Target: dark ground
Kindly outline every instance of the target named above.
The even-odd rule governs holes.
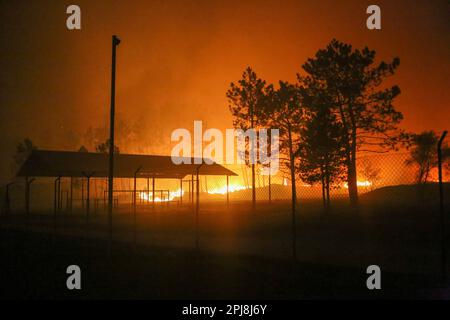
[[[334,298],[338,299],[381,298],[449,298],[445,294],[445,290],[440,289],[436,278],[424,276],[382,272],[382,291],[369,291],[365,285],[367,277],[363,268],[340,267],[302,263],[294,265],[286,260],[255,257],[206,254],[198,254],[190,250],[155,248],[139,248],[136,255],[130,246],[115,244],[113,257],[109,260],[105,252],[106,244],[98,242],[87,247],[79,246],[77,239],[59,238],[53,255],[49,237],[8,232],[3,234],[2,240],[12,244],[8,250],[2,250],[1,284],[1,298],[50,299],[90,299],[94,298],[133,299],[311,299]],[[66,287],[66,267],[72,264],[78,264],[82,271],[82,291],[69,291]]]
[[[338,299],[421,298],[450,299],[450,289],[440,283],[440,234],[439,213],[436,207],[421,201],[407,205],[379,201],[377,193],[362,200],[361,208],[357,212],[336,201],[332,211],[325,213],[317,203],[300,203],[298,217],[298,262],[294,264],[290,258],[290,219],[289,206],[285,203],[260,205],[257,212],[251,212],[246,204],[234,204],[228,211],[222,204],[203,205],[200,217],[200,251],[194,249],[193,215],[191,209],[166,206],[155,212],[141,207],[138,214],[138,248],[135,254],[132,244],[132,219],[128,209],[118,212],[115,219],[113,255],[110,260],[106,253],[106,216],[100,213],[91,216],[89,240],[86,240],[84,217],[81,213],[58,216],[56,238],[52,246],[52,216],[35,214],[27,218],[20,215],[1,218],[0,298],[63,299],[121,298],[130,299],[316,299],[331,298]],[[72,264],[80,265],[82,272],[82,291],[70,291],[66,289],[66,267]],[[367,290],[366,285],[366,267],[371,264],[380,265],[382,272],[382,290]]]

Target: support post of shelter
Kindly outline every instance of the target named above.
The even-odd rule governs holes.
[[[194,175],[191,175],[191,186],[192,184],[191,191],[192,189],[191,198],[191,202],[193,205],[194,201]]]
[[[82,209],[86,208],[85,207],[84,194],[84,180],[85,179],[81,178],[81,199]]]
[[[59,179],[57,185],[57,212],[60,213],[61,209],[61,200],[62,202],[61,197],[62,199],[61,194],[61,181],[62,177],[59,177]]]
[[[86,179],[86,184],[87,182],[86,189],[86,193],[87,191],[86,198],[86,220],[87,236],[89,233],[89,227],[90,209],[90,176],[87,176]]]
[[[94,173],[86,174],[84,171],[83,174],[86,178],[86,183],[87,181],[86,188],[86,214],[85,218],[86,228],[86,242],[89,236],[89,232],[90,214],[90,180]]]
[[[73,177],[70,177],[70,197],[69,208],[69,212],[72,213],[73,209]]]
[[[56,231],[56,222],[58,209],[59,193],[61,176],[59,176],[55,179],[54,184],[54,206],[53,223],[52,242],[53,245],[55,245]]]
[[[25,178],[25,212],[27,216],[29,213],[29,203],[30,199],[29,194],[29,179],[27,175]]]
[[[149,182],[149,178],[147,178],[147,202],[150,202],[150,198],[149,200],[150,194],[150,189]]]
[[[155,201],[155,179],[156,178],[152,177],[152,203],[154,207]]]
[[[183,181],[181,177],[180,182],[180,205],[182,205],[183,199]]]
[[[187,180],[188,184],[188,196],[189,194],[188,202],[191,202],[191,196],[192,190],[191,185],[192,185],[190,180]]]
[[[70,191],[66,192],[66,212],[69,212],[70,208],[69,209],[70,205],[70,201],[69,198],[70,192],[68,192]]]
[[[90,189],[91,189],[91,178],[92,177],[88,176],[86,178],[86,216],[89,222],[89,215],[91,207]]]
[[[86,217],[86,221],[87,225],[89,223],[90,211],[90,180],[94,173],[88,174],[87,174],[83,172],[83,174],[86,178]]]
[[[58,211],[60,214],[62,207],[62,198],[63,200],[62,196],[61,183],[61,178],[58,183]]]
[[[135,171],[134,176],[133,196],[133,240],[134,250],[136,253],[137,239],[137,225],[136,206],[136,199],[137,193],[136,195],[137,181],[137,176],[139,172],[142,168],[142,166],[141,166]]]
[[[4,215],[6,216],[10,214],[11,207],[10,206],[10,195],[9,190],[10,192],[10,186],[14,184],[14,182],[10,182],[12,183],[8,183],[5,188],[6,188],[5,193],[5,197],[4,202],[5,200],[4,209]]]
[[[196,211],[196,236],[195,243],[197,251],[199,248],[199,202],[200,198],[199,197],[200,191],[199,172],[200,168],[203,164],[202,162],[196,169],[196,207],[195,205]],[[193,174],[192,177],[193,179]]]
[[[30,193],[31,185],[35,180],[34,178],[30,179],[29,178],[27,175],[25,178],[25,211],[28,216],[30,213]]]
[[[104,190],[103,193],[103,199],[104,209],[108,208],[107,207],[107,190]],[[108,182],[107,181],[106,179],[106,186]]]
[[[226,178],[226,195],[227,207],[229,207],[229,175],[227,175]]]

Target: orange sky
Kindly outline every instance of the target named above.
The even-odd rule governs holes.
[[[367,45],[378,52],[379,58],[390,59],[399,55],[401,62],[399,70],[392,80],[400,86],[402,93],[395,104],[405,117],[402,127],[408,130],[449,129],[450,21],[448,1],[376,1],[382,10],[382,31],[370,31],[365,28],[365,10],[371,1],[244,1],[193,0],[173,1],[102,1],[76,1],[82,11],[82,31],[68,31],[65,26],[67,1],[1,1],[0,19],[2,44],[0,52],[0,117],[2,162],[0,172],[2,178],[9,168],[7,163],[17,141],[29,135],[42,148],[73,148],[84,141],[80,138],[89,126],[99,127],[108,125],[111,34],[118,34],[122,41],[118,49],[117,92],[118,120],[141,124],[142,130],[137,134],[146,150],[167,154],[170,150],[170,132],[177,127],[191,128],[194,120],[204,120],[207,126],[223,129],[232,125],[225,94],[231,81],[237,80],[247,65],[252,66],[260,76],[271,82],[294,79],[303,62],[333,38],[348,42],[357,47]]]

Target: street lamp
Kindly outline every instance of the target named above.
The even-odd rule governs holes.
[[[116,35],[112,35],[112,60],[111,83],[111,99],[110,120],[109,159],[108,189],[108,211],[109,233],[108,250],[108,254],[111,255],[112,239],[112,222],[113,200],[113,185],[114,163],[114,144],[115,146],[114,138],[115,104],[115,84],[116,62],[116,48],[120,43],[120,39]]]

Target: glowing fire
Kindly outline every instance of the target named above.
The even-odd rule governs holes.
[[[155,202],[166,202],[171,201],[181,196],[181,191],[179,188],[177,191],[169,192],[169,196],[167,199],[167,192],[163,192],[163,198],[161,198],[161,193],[156,191],[155,198]],[[221,187],[208,190],[208,194],[222,194],[222,195],[227,193],[227,185]],[[235,184],[231,185],[230,184],[228,189],[229,193],[247,189],[247,187],[240,185]],[[140,198],[145,201],[152,202],[152,191],[148,192],[140,192]],[[184,196],[185,192],[183,189],[182,193]]]
[[[180,198],[180,196],[185,194],[184,190],[182,191],[179,189],[175,191],[170,191],[167,198],[167,192],[163,192],[163,196],[161,199],[161,193],[156,191],[155,198],[154,202],[167,202],[172,201],[176,198]],[[226,185],[219,187],[208,190],[207,194],[216,195],[225,195],[227,192],[227,186]],[[231,193],[240,191],[248,189],[248,187],[238,184],[230,184],[228,188],[228,192]],[[152,191],[148,192],[140,192],[140,198],[145,201],[152,202]],[[369,181],[357,181],[357,187],[371,187],[372,183]],[[288,183],[288,181],[285,177],[283,180],[283,184],[285,187]],[[348,184],[344,182],[343,187],[348,189]],[[306,187],[311,187],[311,185],[307,184],[300,185]]]
[[[360,187],[368,187],[372,186],[372,183],[369,181],[357,181],[357,186]],[[344,188],[347,188],[348,190],[348,183],[346,183],[348,182],[344,183]]]
[[[167,199],[167,192],[163,192],[163,198],[160,197],[160,192],[156,192],[154,201],[157,202],[166,202],[171,201],[181,195],[181,191],[179,188],[177,191],[169,192],[169,196]],[[139,197],[145,201],[153,202],[152,196],[152,192],[150,191],[149,193],[145,192],[141,192]],[[184,196],[184,191],[182,193]]]
[[[224,186],[210,190],[208,190],[208,194],[226,194],[227,192],[227,187],[226,185]],[[229,193],[247,189],[245,186],[239,185],[229,185],[228,192],[229,190]]]

